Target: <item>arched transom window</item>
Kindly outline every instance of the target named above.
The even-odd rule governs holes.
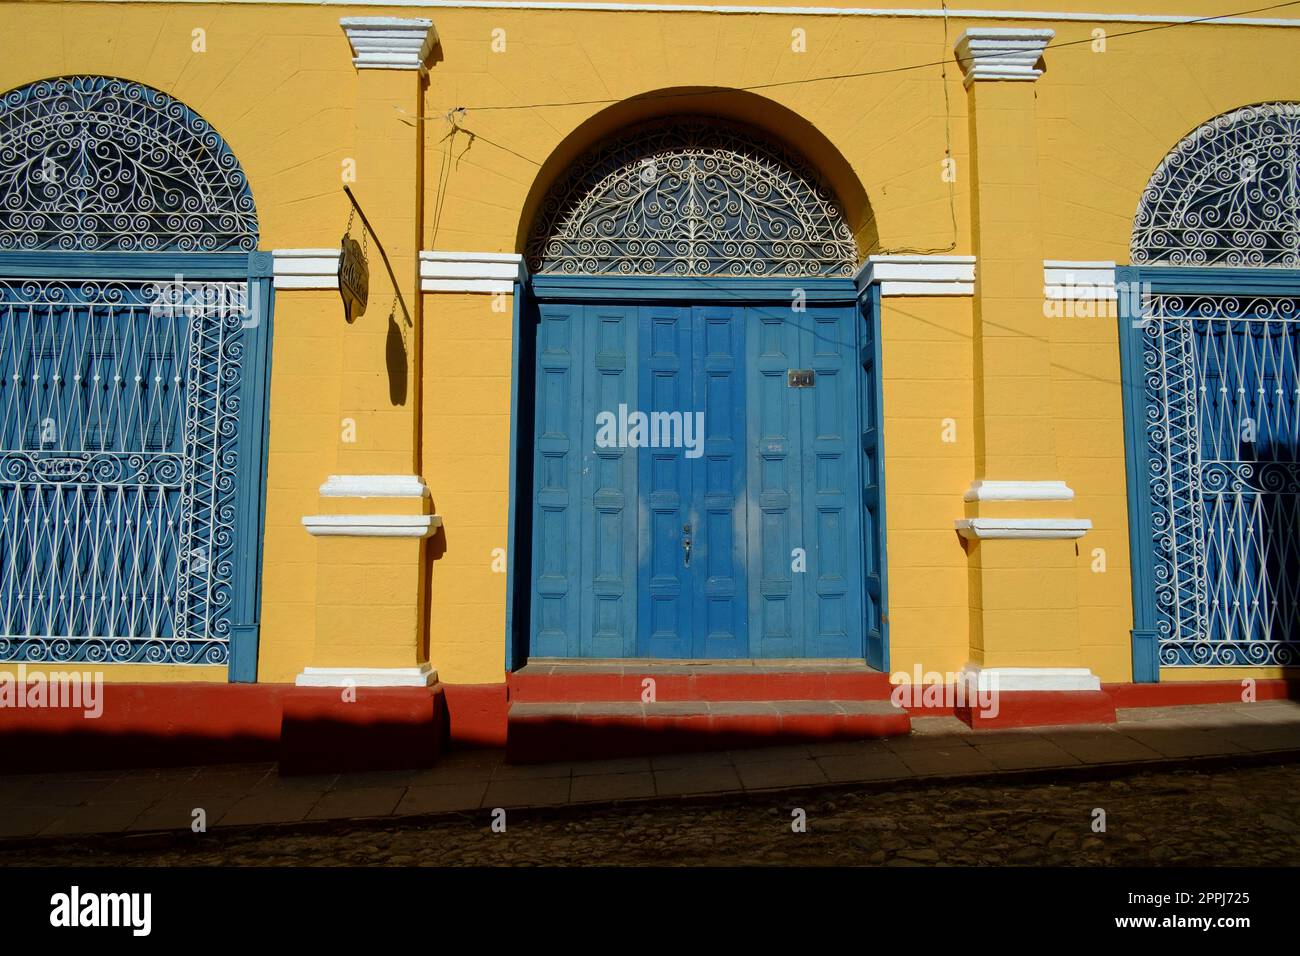
[[[582,156],[550,190],[537,217],[527,248],[528,266],[534,273],[762,277],[851,276],[857,263],[856,243],[834,194],[808,164],[785,148],[751,132],[714,118],[692,118],[636,128]]]
[[[71,251],[171,251],[194,252],[256,249],[258,229],[252,196],[242,170],[224,141],[204,119],[165,93],[124,79],[99,76],[71,76],[40,81],[0,95],[0,251],[50,250]]]
[[[1165,158],[1147,184],[1137,211],[1131,247],[1132,263],[1143,264],[1300,267],[1300,103],[1268,103],[1241,108],[1214,118],[1183,139]]]

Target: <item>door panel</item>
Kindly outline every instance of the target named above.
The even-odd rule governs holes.
[[[854,324],[845,320],[841,310],[810,308],[807,312],[795,314],[793,321],[800,331],[800,367],[815,372],[813,388],[791,390],[799,401],[802,465],[804,541],[808,560],[804,577],[806,613],[805,643],[800,656],[831,658],[862,656],[861,617],[860,528],[856,504],[860,488],[856,436],[856,349]]]
[[[807,311],[715,305],[541,305],[538,333],[533,653],[539,656],[718,658],[862,657],[865,609],[877,607],[864,591],[863,516],[858,504],[866,486],[858,449],[868,447],[860,422],[858,322],[855,308],[810,306]],[[790,387],[789,370],[812,370],[811,387]]]
[[[692,656],[693,590],[691,571],[684,559],[684,527],[692,525],[692,470],[680,447],[650,447],[636,451],[639,468],[641,565],[639,592],[642,598],[636,649],[641,656],[679,658]],[[693,409],[691,309],[659,306],[640,309],[641,379],[638,402],[631,407],[653,414]]]
[[[758,581],[751,580],[750,654],[755,657],[862,657],[861,530],[857,506],[860,477],[857,454],[856,330],[852,310],[811,306],[804,313],[783,309],[750,309],[749,325],[754,334],[748,360],[757,397],[751,405],[749,428],[751,470],[758,475],[752,486],[750,565],[763,570]],[[791,369],[811,370],[815,375],[812,387],[792,388],[786,375]]]
[[[744,368],[743,363],[744,309],[730,307],[706,306],[693,309],[695,407],[704,413],[703,455],[688,461],[693,472],[692,527],[700,529],[691,565],[694,576],[696,613],[694,656],[701,658],[739,658],[747,654],[746,622],[748,596],[745,581],[746,539],[745,424]]]
[[[582,511],[581,492],[581,461],[583,454],[583,385],[583,306],[542,304],[539,311],[535,416],[534,574],[532,612],[533,654],[550,657],[579,656],[581,619],[579,612]]]
[[[583,320],[586,330],[583,367],[588,371],[582,407],[595,412],[584,417],[582,425],[582,530],[575,543],[581,542],[581,625],[580,656],[604,658],[631,657],[635,647],[635,614],[637,515],[636,450],[597,441],[597,415],[604,411],[617,417],[621,406],[632,406],[636,397],[635,372],[638,309],[633,306],[603,305],[585,307]]]
[[[799,365],[799,333],[788,308],[748,309],[749,330],[747,360],[753,397],[749,405],[748,430],[750,485],[748,565],[759,572],[750,575],[750,603],[749,654],[753,657],[783,658],[799,656],[804,615],[803,589],[797,586],[795,566],[802,544],[802,485],[796,435],[799,413],[797,390],[788,387],[787,371]]]

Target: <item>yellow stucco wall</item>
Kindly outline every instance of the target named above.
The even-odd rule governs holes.
[[[474,294],[428,294],[425,300],[425,395],[423,475],[432,492],[434,506],[446,522],[443,532],[431,542],[429,624],[429,654],[446,680],[464,683],[494,683],[503,680],[504,664],[509,492],[510,394],[513,310],[512,297]]]
[[[882,381],[891,670],[912,672],[918,663],[923,671],[956,672],[969,660],[969,587],[966,552],[953,524],[964,515],[962,496],[971,482],[974,448],[971,309],[968,297],[893,297],[882,299]]]
[[[970,104],[951,45],[965,27],[995,25],[989,20],[641,13],[283,4],[9,2],[0,6],[0,90],[58,74],[105,73],[152,85],[183,101],[215,126],[244,166],[257,204],[263,249],[334,247],[347,220],[340,165],[361,156],[356,191],[379,208],[403,283],[414,273],[413,249],[515,253],[546,185],[578,152],[626,123],[674,112],[708,112],[753,123],[805,153],[841,193],[862,252],[973,253]],[[315,658],[321,545],[301,528],[301,516],[321,510],[316,488],[329,473],[419,470],[446,525],[427,547],[427,653],[446,682],[496,682],[502,680],[506,579],[495,551],[507,543],[511,311],[486,294],[407,294],[423,323],[421,389],[402,403],[385,403],[385,316],[393,295],[372,254],[373,312],[345,327],[334,291],[282,291],[276,294],[259,680],[287,681]],[[1017,147],[1037,152],[1036,238],[1021,251],[1040,275],[1042,259],[1126,261],[1131,222],[1141,189],[1164,154],[1197,123],[1237,106],[1265,100],[1300,100],[1300,29],[1201,25],[1121,36],[1142,26],[1108,22],[1105,53],[1084,42],[1100,24],[1008,21],[1011,26],[1052,26],[1062,47],[1047,52],[1045,75],[1032,85],[1034,129]],[[972,654],[972,612],[990,593],[972,585],[972,555],[953,530],[976,466],[975,316],[971,297],[886,298],[883,313],[883,364],[892,670],[957,670]],[[1092,519],[1094,530],[1079,541],[1072,574],[1078,644],[1074,661],[1109,681],[1128,679],[1131,612],[1116,320],[1107,317],[1042,319],[1049,373],[1033,387],[1055,441],[1050,473],[985,477],[1061,479],[1077,492],[1069,513]],[[381,15],[432,18],[441,37],[422,104],[360,84],[339,17]],[[1062,0],[1055,9],[1206,15],[1224,12],[1210,0],[1097,3]],[[424,122],[423,184],[402,152],[418,122]],[[986,184],[981,211],[1025,200]],[[115,679],[156,679],[157,670],[115,669]],[[946,150],[956,161],[956,183],[941,178]],[[1040,635],[1028,629],[1007,646],[1031,647]],[[1032,281],[1012,293],[1025,302],[1040,293]],[[1006,415],[1016,414],[1017,396],[999,391]],[[791,49],[794,30],[806,30],[806,53]],[[1040,9],[1033,0],[1012,0],[999,9]],[[1170,678],[1219,677],[1224,673],[1179,671]],[[872,75],[808,83],[799,80],[864,72]],[[419,428],[419,447],[408,449],[405,428]],[[344,441],[345,419],[356,422],[356,441]],[[954,420],[956,441],[943,439],[944,419]],[[194,52],[194,30],[204,30],[205,52]]]

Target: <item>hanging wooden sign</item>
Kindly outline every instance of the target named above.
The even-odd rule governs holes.
[[[349,323],[357,316],[364,314],[368,301],[369,282],[368,263],[360,244],[350,236],[345,235],[341,243],[338,273],[339,288],[345,309],[345,318]]]

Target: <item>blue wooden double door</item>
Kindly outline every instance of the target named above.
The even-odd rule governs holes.
[[[729,304],[547,303],[539,305],[536,362],[531,654],[537,657],[724,659],[747,658],[863,658],[867,630],[879,634],[879,622],[866,623],[864,565],[863,396],[857,309],[853,304],[761,307]]]

